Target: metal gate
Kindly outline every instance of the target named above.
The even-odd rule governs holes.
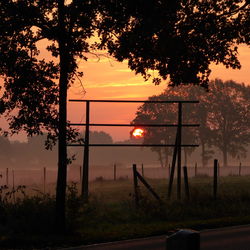
[[[71,146],[84,147],[83,165],[82,178],[82,196],[85,201],[87,201],[89,192],[88,184],[89,180],[89,147],[96,147],[100,146],[113,147],[153,147],[174,147],[174,151],[173,155],[169,185],[168,194],[170,198],[176,162],[177,159],[177,194],[178,198],[181,198],[181,147],[197,147],[200,145],[194,144],[182,144],[182,127],[198,127],[200,124],[184,124],[182,121],[183,108],[183,104],[190,104],[199,103],[199,101],[187,101],[183,100],[163,101],[151,101],[147,100],[143,101],[133,100],[87,100],[71,99],[70,102],[81,102],[86,103],[86,116],[85,123],[70,123],[71,126],[85,126],[85,133],[84,144],[69,144],[66,146]],[[178,106],[178,119],[176,124],[122,124],[100,123],[90,123],[90,107],[91,103],[150,103],[154,104],[158,103],[165,104],[176,103]],[[96,126],[133,127],[177,127],[177,130],[175,144],[89,144],[89,132],[91,126]]]

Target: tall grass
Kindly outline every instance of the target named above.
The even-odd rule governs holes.
[[[9,188],[6,186],[0,186],[0,249],[8,248],[17,248],[32,249],[38,247],[47,247],[57,245],[63,245],[65,241],[69,241],[72,237],[74,238],[76,223],[80,206],[80,200],[77,189],[76,184],[74,183],[67,186],[66,212],[67,216],[67,230],[66,235],[58,235],[55,230],[55,196],[50,194],[41,192],[42,191],[37,190],[36,194],[31,196],[26,193],[30,193],[27,187],[23,186],[18,186],[14,188]],[[31,193],[35,193],[33,189]]]
[[[167,180],[160,180],[148,179],[148,181],[164,202],[161,204],[157,201],[140,185],[141,198],[138,206],[135,206],[132,181],[128,180],[112,181],[107,181],[103,179],[90,183],[90,198],[88,204],[82,202],[79,196],[79,187],[75,182],[69,185],[67,191],[67,223],[68,233],[62,237],[55,234],[54,229],[54,218],[55,196],[39,192],[32,196],[27,195],[29,189],[21,185],[14,190],[3,186],[0,190],[0,248],[9,247],[13,248],[22,246],[29,247],[45,247],[56,245],[64,246],[117,240],[161,234],[165,234],[171,230],[181,227],[204,228],[246,223],[250,223],[250,176],[241,177],[231,176],[219,178],[218,196],[216,201],[212,194],[212,185],[213,181],[211,177],[196,177],[190,179],[190,200],[186,199],[183,191],[181,200],[176,199],[176,193],[174,192],[171,200],[166,199],[167,189]]]

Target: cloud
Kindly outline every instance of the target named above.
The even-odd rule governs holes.
[[[107,88],[120,87],[137,86],[142,86],[149,85],[149,82],[128,82],[130,83],[126,82],[111,82],[109,83],[103,83],[105,84],[99,83],[101,84],[97,83],[88,83],[86,86],[87,89],[96,88]]]

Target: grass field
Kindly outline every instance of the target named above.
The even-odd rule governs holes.
[[[34,189],[29,197],[29,188],[24,189],[22,194],[18,189],[14,201],[12,192],[6,200],[6,190],[1,190],[0,217],[0,248],[9,247],[13,248],[22,246],[29,247],[62,246],[94,243],[163,234],[178,228],[186,228],[201,229],[240,224],[250,223],[250,176],[232,176],[219,178],[218,193],[217,200],[213,196],[213,178],[204,176],[200,177],[190,178],[190,200],[186,199],[183,191],[181,200],[176,199],[176,192],[173,193],[171,201],[167,199],[167,180],[146,179],[163,200],[162,204],[153,198],[141,184],[140,189],[142,196],[138,207],[135,206],[132,180],[109,181],[100,179],[90,183],[90,199],[88,204],[83,204],[78,196],[78,186],[74,184],[68,186],[67,206],[68,232],[65,236],[56,235],[53,228],[55,199],[53,195],[45,195],[38,192],[34,196]],[[177,187],[174,182],[174,191]]]

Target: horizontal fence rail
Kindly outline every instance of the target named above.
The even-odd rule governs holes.
[[[175,144],[88,144],[88,146],[93,147],[103,146],[107,146],[114,147],[112,146],[119,147],[128,147],[126,146],[133,147],[175,147]],[[200,145],[196,144],[182,144],[181,147],[197,147]],[[76,146],[82,147],[86,145],[84,144],[67,144],[67,146]]]
[[[8,172],[6,167],[0,167],[0,173],[2,174],[2,178],[0,178],[0,185],[6,185],[8,184],[11,189],[13,186],[13,169],[15,181],[14,186],[23,185],[27,185],[27,190],[29,192],[36,194],[36,191],[29,189],[28,188],[31,187],[35,189],[39,187],[43,192],[44,178],[46,175],[46,192],[54,192],[57,175],[57,169],[53,166],[46,166],[46,174],[44,174],[44,168],[35,166],[28,168],[19,168],[22,166],[8,167]],[[110,158],[107,162],[103,162],[103,165],[92,162],[92,170],[90,173],[90,181],[98,180],[98,177],[102,176],[104,180],[114,180],[114,165],[109,162],[116,162],[116,180],[124,180],[126,179],[133,180],[132,175],[132,168],[130,162],[124,162],[124,166],[120,166],[117,162],[121,159],[115,159],[114,161]],[[248,176],[248,181],[250,178],[250,161],[242,163],[241,168],[239,163],[234,162],[228,167],[219,166],[219,173],[218,177],[223,177],[228,176],[241,178],[239,177]],[[170,166],[160,167],[160,161],[156,161],[149,164],[143,163],[143,175],[145,178],[156,179],[160,179],[169,180]],[[212,177],[214,176],[214,170],[211,159],[209,166],[203,167],[200,162],[195,169],[195,162],[190,162],[187,167],[188,169],[188,178],[202,178],[203,181],[207,178],[212,181]],[[68,183],[75,182],[81,183],[82,179],[82,163],[78,162],[68,167]],[[138,163],[138,170],[142,173],[140,165]],[[143,159],[139,158],[137,162],[143,162]],[[211,188],[213,183],[211,181]]]
[[[158,101],[140,100],[91,100],[73,99],[68,100],[71,102],[90,102],[95,103],[93,102],[100,103],[199,103],[199,101],[192,101],[182,100],[164,101]]]
[[[71,123],[68,125],[73,126],[87,126],[85,125],[94,126],[112,126],[135,127],[178,127],[178,124],[110,124],[104,123],[106,124],[88,123],[90,124],[82,123]],[[201,125],[197,124],[182,124],[183,127],[198,127]]]
[[[182,144],[182,127],[198,127],[200,124],[182,124],[182,108],[183,104],[193,103],[199,103],[199,101],[191,100],[164,100],[160,101],[152,100],[90,100],[74,99],[70,99],[69,102],[77,102],[86,103],[86,116],[85,123],[69,123],[70,126],[85,126],[85,136],[84,143],[78,144],[69,144],[66,146],[79,147],[84,147],[83,159],[84,157],[83,166],[82,193],[82,196],[86,202],[88,199],[89,158],[89,147],[174,147],[174,154],[173,158],[175,158],[173,162],[175,165],[176,159],[178,164],[177,169],[178,180],[177,181],[177,186],[178,198],[180,198],[181,178],[181,147],[197,147],[200,145],[192,144]],[[90,103],[140,103],[163,104],[178,104],[177,119],[177,124],[155,124],[151,123],[147,124],[134,124],[94,123],[90,123]],[[175,127],[177,128],[175,144],[91,144],[89,139],[90,127],[96,126],[123,127]],[[175,166],[172,163],[173,171]]]

